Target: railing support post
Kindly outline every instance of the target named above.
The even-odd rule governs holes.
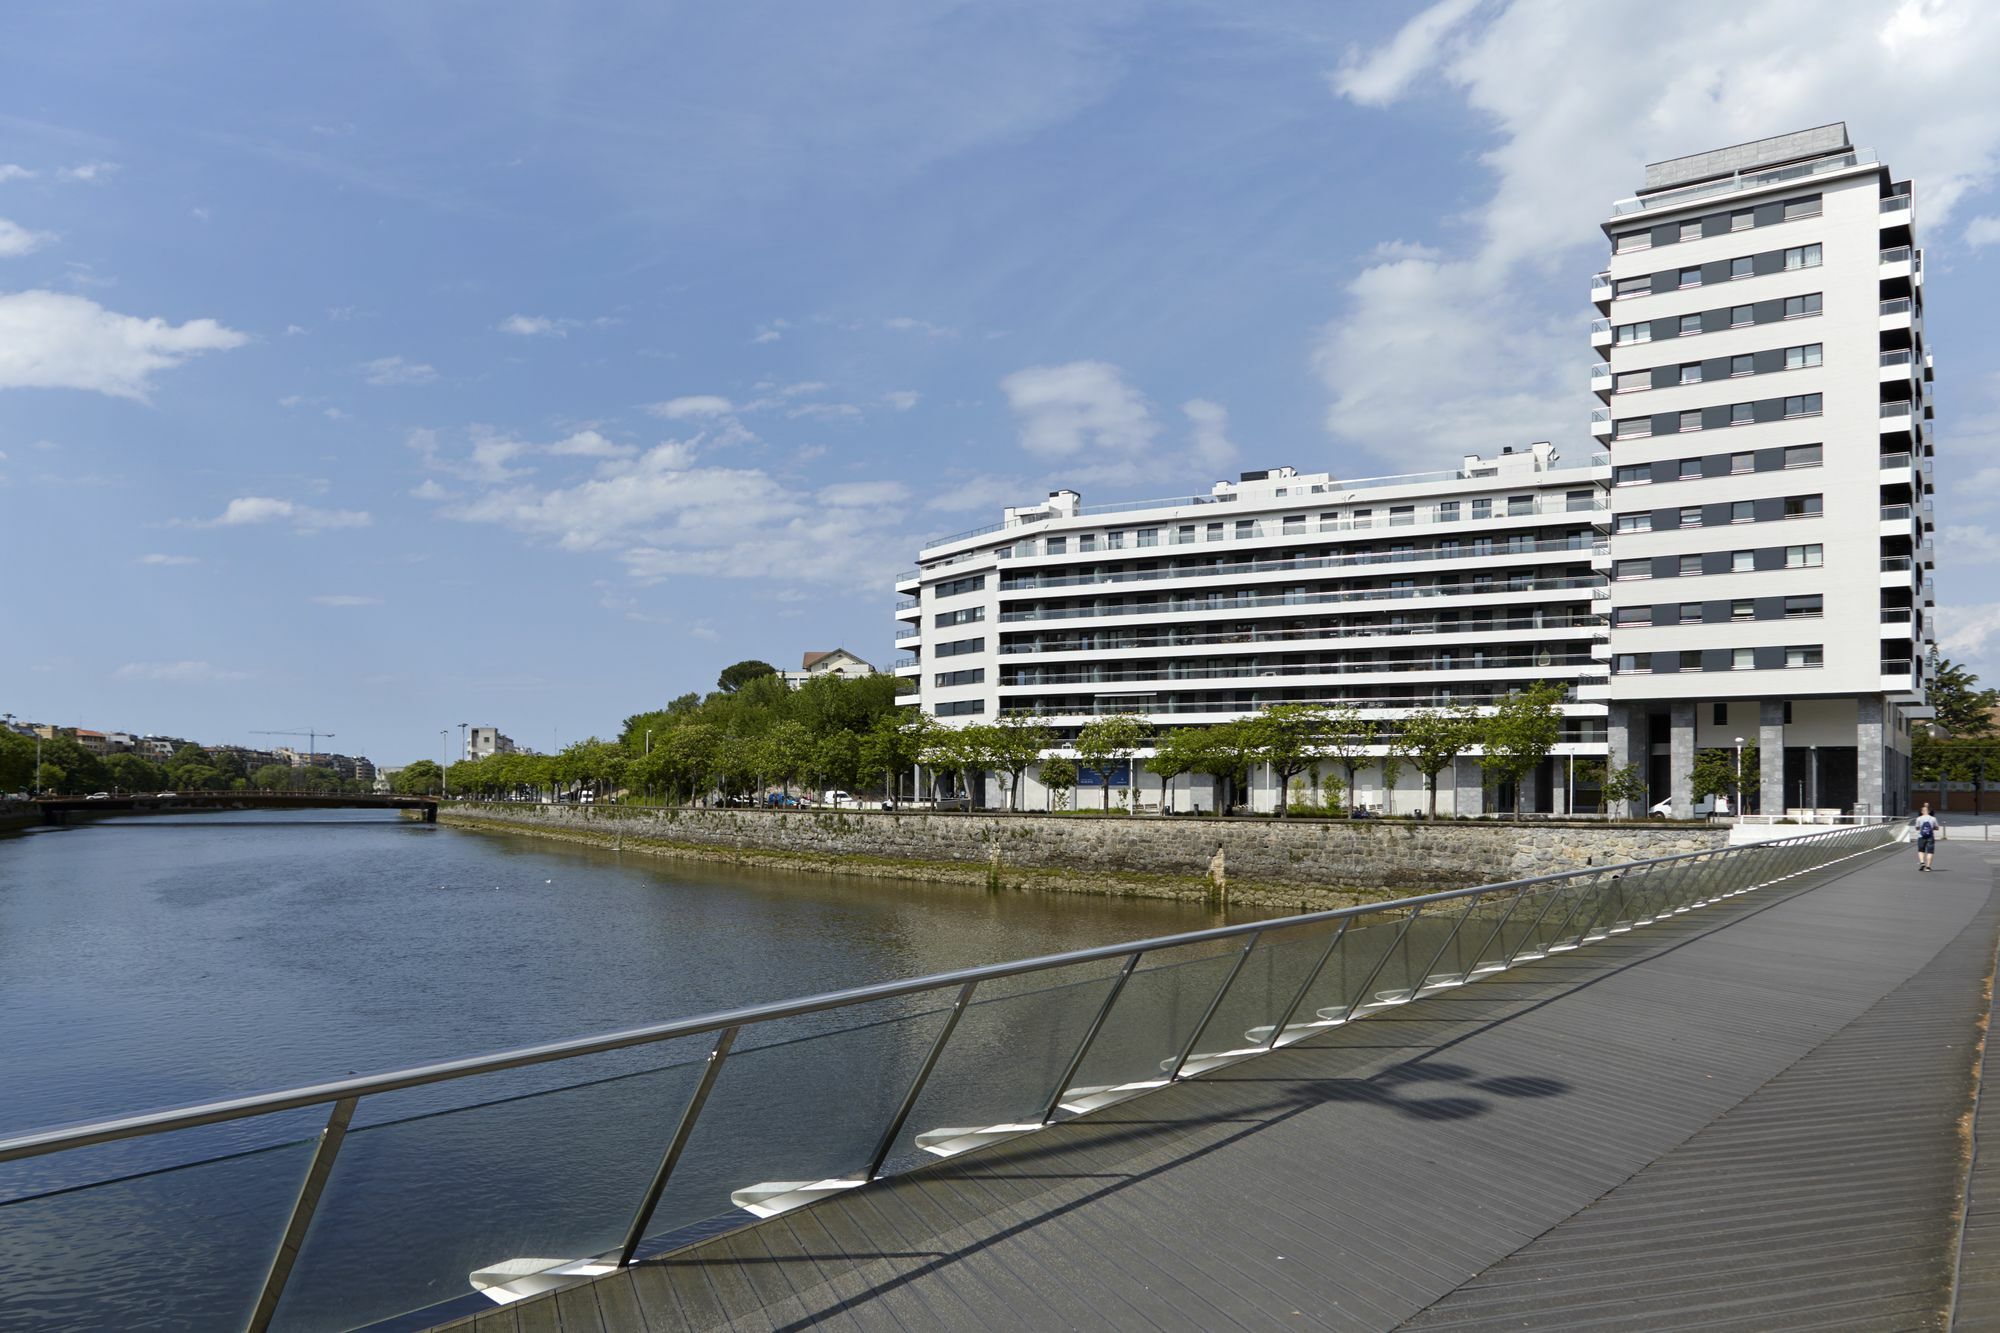
[[[1501,915],[1490,932],[1481,942],[1473,956],[1473,969],[1477,969],[1480,957],[1484,955],[1487,948],[1493,944],[1524,898],[1526,894],[1517,892],[1512,898],[1507,908]],[[1468,978],[1472,974],[1468,970]]]
[[[1343,918],[1333,933],[1326,948],[1315,965],[1298,988],[1289,1005],[1277,1019],[1266,1049],[1275,1049],[1277,1042],[1303,1002],[1343,937],[1352,918]]]
[[[966,1008],[978,982],[972,981],[962,986],[940,1030],[872,1156],[864,1180],[873,1180],[879,1176],[893,1145],[914,1109],[919,1097]]]
[[[1128,956],[1065,1069],[1058,1079],[1041,1116],[1041,1122],[1045,1125],[1052,1121],[1065,1093],[1078,1073],[1086,1056],[1100,1032],[1120,994],[1143,955],[1140,951]]]
[[[1436,968],[1438,962],[1463,927],[1479,897],[1475,896],[1467,899],[1466,906],[1434,953],[1421,976],[1414,978],[1411,990],[1411,999],[1415,998],[1424,988]]]
[[[1168,1075],[1168,1083],[1176,1081],[1204,1031],[1213,1018],[1262,934],[1260,930],[1251,932],[1231,968],[1192,1031]]]
[[[1413,923],[1423,910],[1421,904],[1412,910],[1403,921],[1395,938],[1382,953],[1355,994],[1355,998],[1347,1007],[1347,1019],[1353,1022],[1368,992],[1389,958],[1401,944]]]
[[[1541,925],[1555,905],[1567,895],[1571,883],[1567,880],[1562,885],[1553,888],[1542,908],[1523,936],[1520,945],[1508,957],[1508,964],[1510,968],[1518,962],[1522,953],[1533,943]],[[1541,952],[1546,955],[1546,948]]]
[[[739,1027],[731,1026],[723,1030],[714,1044],[702,1073],[629,1229],[617,1259],[617,1267],[622,1268],[630,1264],[676,1166],[686,1147],[692,1131],[739,1031]]]
[[[275,1315],[277,1308],[356,1108],[359,1098],[350,1097],[337,1100],[320,1135],[286,1228],[270,1266],[261,1293],[245,1327],[249,1333],[265,1333]]]

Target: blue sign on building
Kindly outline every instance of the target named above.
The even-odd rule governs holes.
[[[1116,788],[1131,785],[1131,760],[1121,760],[1110,768],[1108,783],[1098,771],[1078,764],[1078,787],[1094,787],[1106,785]]]

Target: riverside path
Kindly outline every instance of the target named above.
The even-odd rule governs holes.
[[[512,1333],[698,1329],[1048,1329],[1949,1328],[2000,1327],[2000,1110],[1976,1097],[2000,914],[1985,846],[1944,844],[1937,873],[1919,876],[1902,844],[1412,1003],[1027,1135],[853,1189],[577,1286],[466,1317],[447,1327]]]

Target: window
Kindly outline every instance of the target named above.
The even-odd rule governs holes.
[[[1177,528],[1174,540],[1176,544],[1192,544],[1195,540],[1195,526],[1191,525],[1182,525]]]
[[[1823,563],[1823,546],[1818,544],[1786,546],[1786,568],[1808,568],[1821,567]]]
[[[1651,513],[1621,514],[1616,521],[1616,531],[1620,533],[1636,533],[1652,531],[1652,518]]]
[[[1678,277],[1678,285],[1683,288],[1701,285],[1701,269],[1697,267],[1687,267],[1679,270]]]
[[[1684,221],[1680,224],[1678,238],[1680,242],[1689,242],[1701,239],[1702,235],[1702,221],[1698,220]]]
[[[1730,572],[1753,572],[1755,567],[1754,552],[1750,550],[1737,550],[1730,553]]]
[[[1749,305],[1743,305],[1730,308],[1730,327],[1739,327],[1754,324],[1754,307]]]
[[[934,618],[934,626],[940,628],[981,621],[984,617],[984,607],[977,606],[955,611],[937,614]]]
[[[1731,669],[1740,671],[1754,669],[1754,649],[1740,647],[1732,650],[1731,657]]]
[[[931,654],[935,657],[940,657],[980,652],[984,650],[986,640],[982,637],[947,642],[937,645]]]
[[[1823,510],[1823,499],[1820,494],[1785,497],[1782,515],[1787,519],[1819,516]]]
[[[1067,541],[1066,537],[1054,536],[1047,539],[1045,545],[1046,554],[1057,555],[1066,553]]]
[[[937,586],[934,595],[942,597],[955,595],[983,589],[986,581],[984,574],[947,581]]]
[[[1755,619],[1755,605],[1753,599],[1733,599],[1730,606],[1730,616],[1732,621],[1748,621]]]
[[[1283,519],[1282,530],[1284,535],[1303,535],[1306,529],[1306,521],[1303,515],[1287,516]],[[1143,532],[1141,545],[1149,544],[1143,540]]]
[[[1754,409],[1752,404],[1747,402],[1729,405],[1729,424],[1732,426],[1750,424],[1754,424]]]
[[[1716,726],[1728,726],[1728,703],[1718,702],[1712,705],[1712,724]]]
[[[1730,377],[1746,376],[1754,373],[1754,358],[1747,354],[1732,356],[1730,363]]]
[[[1785,369],[1790,370],[1819,366],[1823,364],[1823,344],[1809,344],[1785,349],[1784,358]]]
[[[1097,550],[1097,539],[1095,534],[1083,534],[1078,537],[1078,552],[1090,552]]]
[[[1121,531],[1111,531],[1106,534],[1105,549],[1110,550],[1116,550],[1123,549],[1125,532]]]
[[[1651,372],[1647,369],[1617,374],[1613,380],[1613,393],[1622,393],[1647,390],[1651,388]]]
[[[1789,248],[1784,251],[1784,269],[1789,270],[1818,266],[1822,263],[1822,247],[1819,243],[1809,245]]]
[[[1678,336],[1689,336],[1698,334],[1702,332],[1701,317],[1699,313],[1681,315],[1678,325]]]
[[[1817,444],[1788,447],[1784,450],[1783,465],[1786,469],[1805,467],[1820,466],[1822,462],[1822,446]]]
[[[1822,210],[1821,196],[1809,196],[1785,202],[1783,216],[1786,221],[1819,215]]]
[[[934,715],[942,717],[974,715],[984,714],[985,708],[985,699],[959,701],[939,703],[934,710]]]
[[[1702,461],[1698,458],[1685,458],[1678,461],[1678,479],[1683,480],[1699,479],[1702,474]]]
[[[1701,429],[1701,413],[1699,409],[1683,410],[1678,416],[1678,430],[1682,432],[1697,431]]]
[[[1788,417],[1819,415],[1822,410],[1822,394],[1805,394],[1788,396],[1784,400],[1784,416]]]
[[[1616,468],[1614,474],[1614,486],[1625,486],[1650,484],[1652,477],[1650,465],[1621,465]]]
[[[1620,674],[1635,674],[1640,672],[1639,659],[1636,654],[1618,654],[1615,659],[1615,671]]]
[[[1652,289],[1650,275],[1619,279],[1614,286],[1614,299],[1619,299],[1650,294]]]
[[[1702,526],[1702,509],[1698,506],[1687,506],[1680,509],[1678,519],[1680,528],[1697,528]]]
[[[1614,329],[1614,341],[1619,344],[1646,342],[1651,341],[1651,322],[1644,322],[1619,326]]]
[[[1614,565],[1614,579],[1622,581],[1651,578],[1651,562],[1647,559],[1628,559],[1616,561]]]
[[[1800,296],[1786,298],[1784,306],[1784,318],[1788,319],[1821,314],[1822,307],[1822,293],[1814,293]]]
[[[1651,248],[1650,230],[1638,230],[1617,235],[1614,239],[1614,253],[1624,253]]]
[[[1734,280],[1753,276],[1754,266],[1752,257],[1745,256],[1730,259],[1729,275],[1730,279]]]
[[[1681,603],[1677,609],[1677,622],[1684,624],[1697,624],[1703,620],[1702,608],[1700,603]]]
[[[1256,535],[1256,523],[1252,520],[1239,520],[1235,522],[1234,535],[1239,540],[1251,538]]]
[[[1151,547],[1159,545],[1159,529],[1155,528],[1137,530],[1136,545],[1140,547]],[[1295,530],[1290,526],[1293,520],[1287,519],[1287,532]],[[1302,525],[1297,531],[1303,531]],[[1302,519],[1298,522],[1303,523]]]
[[[1460,501],[1447,501],[1438,503],[1437,510],[1437,521],[1442,522],[1453,522],[1458,521],[1460,514]]]
[[[934,675],[934,685],[938,687],[948,687],[983,683],[985,673],[984,667],[958,671],[938,673]]]
[[[1492,499],[1476,499],[1471,502],[1471,518],[1475,520],[1488,519],[1492,518]]]
[[[1823,615],[1823,599],[1821,595],[1786,596],[1783,605],[1785,618],[1815,618]]]
[[[1702,366],[1700,362],[1694,363],[1683,363],[1679,368],[1679,384],[1696,384],[1702,382]]]
[[[1210,542],[1222,540],[1224,536],[1224,524],[1220,522],[1210,522],[1205,525],[1204,536],[1205,540]]]
[[[1755,468],[1755,457],[1753,453],[1748,452],[1732,453],[1729,457],[1729,471],[1733,474],[1754,472]]]
[[[1702,572],[1702,557],[1698,554],[1686,554],[1678,557],[1678,567],[1677,572],[1680,577],[1699,577]]]
[[[1807,645],[1803,646],[1788,646],[1785,650],[1785,667],[1790,668],[1804,668],[1819,667],[1823,665],[1823,650],[1821,645]]]
[[[1753,522],[1755,517],[1754,510],[1754,502],[1745,500],[1731,502],[1729,520],[1732,524]]]
[[[1643,626],[1651,624],[1652,616],[1651,607],[1622,607],[1615,610],[1613,614],[1613,623],[1617,626]]]
[[[1791,701],[1783,701],[1781,719],[1783,725],[1788,726],[1793,725],[1793,713]]]
[[[1750,229],[1755,226],[1755,214],[1753,209],[1734,210],[1730,215],[1730,231],[1736,231]]]

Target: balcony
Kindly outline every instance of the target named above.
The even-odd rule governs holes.
[[[1591,301],[1596,302],[1609,302],[1612,298],[1613,286],[1611,276],[1608,271],[1602,271],[1592,276],[1590,287]]]
[[[1613,204],[1614,217],[1645,211],[1677,208],[1695,201],[1726,196],[1748,190],[1762,189],[1778,183],[1852,169],[1858,166],[1875,164],[1878,158],[1873,150],[1857,149],[1805,163],[1744,174],[1739,173],[1726,179],[1651,195],[1620,200]]]
[[[1884,625],[1908,624],[1912,621],[1913,607],[1889,607],[1881,609],[1880,616],[1880,622]]]
[[[893,642],[899,647],[914,645],[920,643],[922,636],[921,631],[916,629],[905,631],[899,631]]]
[[[1613,332],[1611,323],[1609,319],[1597,319],[1592,322],[1591,329],[1591,342],[1594,347],[1611,347],[1613,340]]]
[[[1915,429],[1913,405],[1909,400],[1899,400],[1879,404],[1879,431],[1883,434],[1899,433],[1907,436]]]
[[[1589,374],[1591,391],[1602,394],[1610,393],[1613,381],[1613,373],[1608,363],[1598,362],[1592,365]]]
[[[1921,691],[1917,669],[1917,660],[1885,659],[1880,662],[1879,688],[1885,693],[1893,695],[1920,695]]]
[[[1879,200],[1879,225],[1884,228],[1896,226],[1908,226],[1911,222],[1911,197],[1907,194],[1902,194]]]
[[[1907,483],[1910,479],[1909,475],[1913,456],[1906,452],[1881,455],[1878,461],[1880,481],[1884,484]]]
[[[1880,382],[1889,383],[1897,382],[1911,377],[1914,359],[1912,350],[1905,348],[1886,352],[1880,353],[1878,378]]]
[[[1881,302],[1879,310],[1879,330],[1884,331],[1908,330],[1912,327],[1913,303],[1910,298],[1899,298]]]
[[[1908,246],[1880,250],[1878,276],[1885,280],[1911,277],[1914,269],[1914,254],[1912,248]]]
[[[922,571],[918,569],[913,569],[898,573],[894,579],[895,592],[913,591],[916,586],[920,584]]]
[[[1606,408],[1592,410],[1590,420],[1590,429],[1593,436],[1600,438],[1607,438],[1611,436],[1613,429],[1610,410]]]

